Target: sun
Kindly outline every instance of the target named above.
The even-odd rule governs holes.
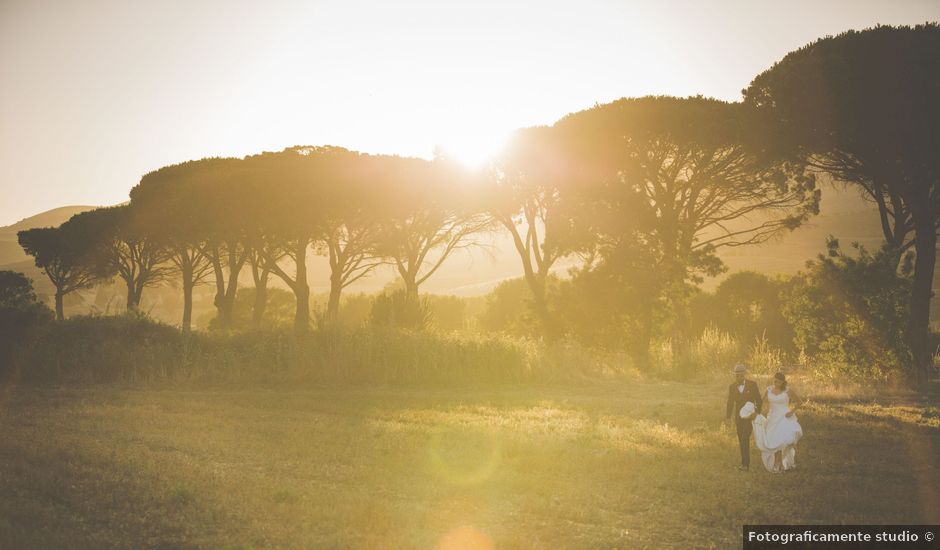
[[[507,143],[511,132],[507,130],[468,130],[453,133],[440,141],[438,146],[441,153],[446,157],[452,159],[469,168],[479,168],[495,158],[503,149]]]

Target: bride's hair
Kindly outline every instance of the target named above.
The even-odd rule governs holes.
[[[787,381],[785,376],[783,372],[778,372],[774,375],[774,379],[779,380],[782,384],[782,389],[785,390],[787,389]]]

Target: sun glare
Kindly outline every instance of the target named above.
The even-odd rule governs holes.
[[[511,131],[505,131],[469,131],[456,134],[442,140],[439,146],[444,155],[455,160],[469,168],[477,168],[496,157],[505,146]]]

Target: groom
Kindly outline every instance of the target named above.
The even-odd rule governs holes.
[[[741,363],[734,367],[733,372],[735,380],[729,387],[727,404],[726,417],[734,419],[739,442],[741,457],[741,464],[738,469],[744,471],[749,470],[750,455],[749,448],[752,429],[752,420],[761,409],[762,401],[756,382],[746,379],[747,367]],[[741,418],[739,412],[744,405],[750,401],[755,405],[755,413],[745,418]]]

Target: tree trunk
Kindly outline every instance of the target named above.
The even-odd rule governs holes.
[[[227,252],[228,260],[228,280],[226,285],[221,261],[213,258],[213,267],[215,272],[217,292],[214,301],[218,314],[219,328],[226,330],[231,329],[233,325],[233,310],[238,287],[238,278],[245,258],[239,258],[234,245],[230,245]]]
[[[220,312],[220,326],[224,329],[232,329],[234,321],[234,305],[237,292],[237,273],[230,273],[228,282],[225,293],[222,298],[222,306]]]
[[[267,303],[267,283],[269,272],[264,270],[255,278],[255,293],[252,314],[252,325],[255,329],[259,329],[262,325]]]
[[[403,281],[405,285],[406,298],[409,302],[415,304],[418,302],[419,294],[419,290],[418,285],[414,277],[403,277]]]
[[[214,277],[216,288],[216,292],[213,300],[213,304],[217,310],[218,327],[223,329],[227,328],[224,310],[225,286],[224,273],[221,260],[216,255],[211,258],[211,262],[213,267]]]
[[[136,291],[134,281],[127,281],[126,311],[130,312],[138,310],[139,306],[139,296]]]
[[[214,304],[217,309],[218,328],[225,330],[232,328],[233,320],[233,312],[235,296],[237,289],[237,280],[233,281],[230,274],[230,279],[227,286],[223,283],[220,288],[217,288],[217,292],[214,300]]]
[[[194,285],[192,281],[192,275],[190,274],[189,278],[184,276],[183,285],[183,298],[184,302],[183,307],[182,331],[187,333],[191,331],[191,323],[193,304],[193,289]]]
[[[194,269],[188,253],[184,250],[181,254],[177,251],[177,258],[179,258],[179,264],[180,269],[183,294],[183,315],[181,325],[182,332],[187,333],[191,331],[192,303],[192,296],[194,284]]]
[[[309,288],[307,280],[306,254],[308,246],[308,239],[304,238],[298,241],[295,257],[296,259],[296,273],[294,291],[296,299],[296,307],[294,327],[296,331],[301,332],[308,330],[310,325],[310,315]]]
[[[55,304],[56,320],[61,321],[65,319],[64,314],[63,293],[58,289],[55,294]]]
[[[338,317],[342,287],[342,283],[338,274],[332,274],[330,280],[330,291],[327,309],[327,318],[330,323],[334,323],[337,321]]]
[[[534,273],[527,273],[525,277],[533,297],[533,307],[540,325],[540,332],[545,339],[549,341],[556,341],[561,335],[561,329],[549,309],[546,294],[546,277],[541,276]]]
[[[922,223],[916,228],[915,239],[915,247],[916,255],[910,301],[910,314],[907,335],[912,355],[912,381],[920,388],[926,388],[932,366],[932,352],[929,348],[930,303],[933,294],[932,289],[936,257],[937,238],[934,223]]]

